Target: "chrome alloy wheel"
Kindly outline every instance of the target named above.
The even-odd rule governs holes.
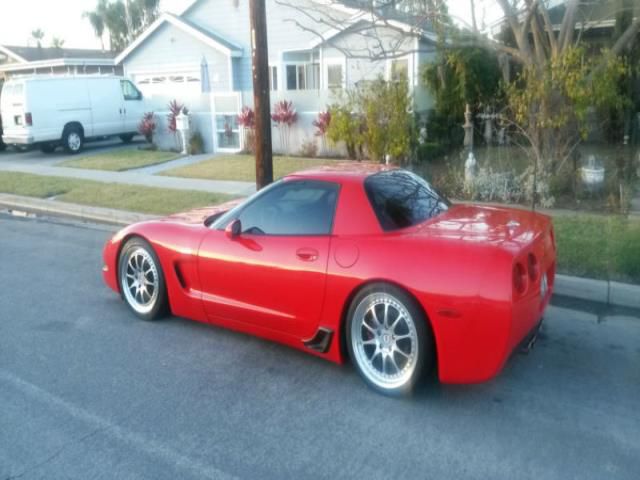
[[[364,298],[356,308],[351,326],[351,338],[353,351],[359,366],[368,379],[373,383],[383,389],[391,389],[403,386],[410,381],[418,363],[418,335],[412,316],[402,303],[390,294],[381,292],[371,294]]]
[[[78,151],[81,147],[82,143],[82,139],[79,133],[75,132],[71,132],[68,136],[67,138],[67,142],[68,148],[72,151]]]
[[[124,295],[130,306],[137,312],[141,314],[147,314],[152,310],[158,298],[159,292],[159,279],[157,267],[151,255],[143,248],[136,248],[129,253],[126,263],[121,269],[121,283]]]

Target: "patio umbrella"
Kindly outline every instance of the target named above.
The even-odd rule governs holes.
[[[210,82],[208,64],[206,59],[203,55],[200,67],[201,85],[201,93],[211,93],[211,86]]]
[[[211,122],[211,133],[213,150],[217,151],[217,138],[216,131],[217,127],[215,113],[215,108],[214,97],[212,93],[211,83],[210,81],[208,64],[206,59],[203,55],[200,67],[201,85],[201,92],[209,95]]]

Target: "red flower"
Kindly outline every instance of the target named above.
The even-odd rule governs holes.
[[[312,122],[312,124],[316,129],[315,136],[324,136],[328,130],[331,120],[331,114],[329,110],[324,112],[319,112],[317,119]]]
[[[282,100],[274,105],[274,111],[271,116],[273,121],[278,124],[284,124],[290,126],[297,121],[297,113],[291,101]]]
[[[247,128],[253,129],[255,126],[255,114],[253,110],[248,106],[244,106],[241,111],[237,118],[238,124]]]

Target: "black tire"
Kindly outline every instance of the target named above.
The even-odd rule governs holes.
[[[133,138],[134,138],[135,134],[123,134],[119,136],[119,137],[123,143],[127,144],[132,142]]]
[[[77,126],[73,125],[71,126],[67,126],[64,131],[62,137],[62,144],[64,149],[66,153],[73,154],[77,154],[82,150],[84,143],[84,136],[81,128]]]
[[[46,144],[41,144],[40,147],[41,152],[48,154],[55,152],[56,146],[57,145],[49,143],[44,143]]]
[[[151,321],[160,319],[168,313],[168,302],[165,279],[160,262],[155,252],[149,243],[140,237],[133,237],[127,241],[121,250],[118,262],[118,282],[122,298],[134,314],[144,320]],[[152,293],[148,292],[150,299],[142,308],[141,306],[144,302],[144,293],[139,294],[142,302],[138,302],[136,293],[134,295],[135,284],[130,286],[125,284],[125,278],[133,277],[140,274],[132,267],[137,263],[133,256],[142,256],[142,270],[146,261],[149,267],[153,261],[153,275],[142,274],[147,281],[151,278],[157,279],[155,300],[151,301],[154,297]],[[150,282],[145,288],[152,286]]]
[[[374,283],[363,288],[355,297],[349,307],[345,324],[348,353],[356,369],[367,385],[378,392],[390,396],[403,396],[411,394],[414,388],[425,372],[431,369],[435,356],[433,337],[429,323],[422,309],[408,293],[393,285],[385,283]],[[378,316],[383,316],[384,326],[379,323]],[[388,307],[389,317],[385,322],[384,317]],[[402,313],[409,315],[408,319],[404,321]],[[393,309],[398,314],[393,320]],[[396,379],[391,379],[394,368]],[[388,373],[389,379],[382,378]]]

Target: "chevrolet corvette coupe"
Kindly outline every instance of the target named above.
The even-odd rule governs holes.
[[[132,225],[117,233],[105,246],[103,274],[107,285],[121,296],[136,315],[149,321],[170,313],[277,341],[338,363],[349,358],[367,384],[381,393],[396,395],[410,393],[423,373],[435,366],[438,378],[445,383],[475,383],[494,378],[517,347],[534,339],[553,289],[556,260],[553,226],[548,216],[521,210],[449,203],[421,177],[402,169],[369,164],[339,165],[291,174],[263,189],[248,199]]]

